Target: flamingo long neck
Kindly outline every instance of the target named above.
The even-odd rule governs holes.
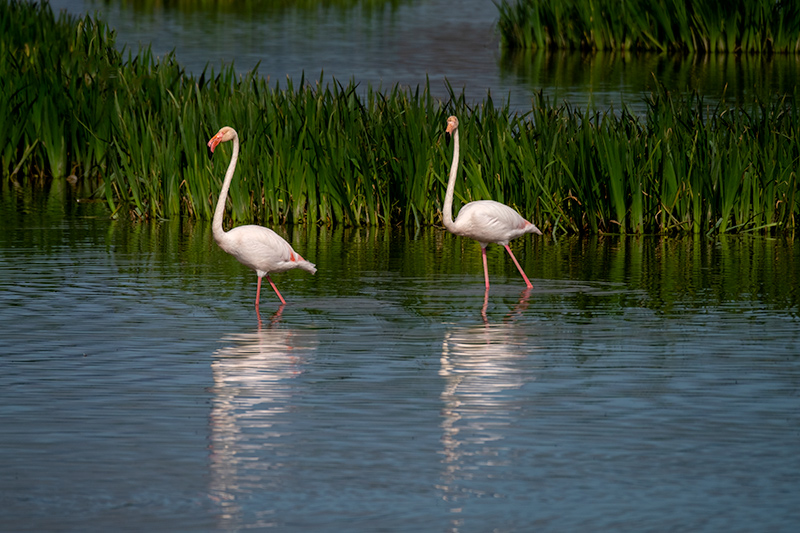
[[[452,211],[454,192],[459,163],[459,133],[457,127],[453,133],[454,145],[453,158],[451,164],[448,183],[443,208],[443,222],[446,228],[450,230],[454,225]]]
[[[225,232],[222,225],[227,199],[228,192],[230,187],[237,163],[239,152],[239,142],[238,135],[233,136],[233,149],[230,161],[223,183],[218,201],[216,207],[212,223],[212,230],[214,238],[218,242],[225,237]]]

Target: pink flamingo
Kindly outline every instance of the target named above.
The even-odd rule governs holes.
[[[488,292],[489,282],[486,248],[489,243],[497,243],[505,247],[521,274],[528,288],[533,288],[531,283],[508,245],[509,241],[528,233],[541,235],[541,231],[533,224],[523,218],[520,214],[510,207],[492,200],[483,200],[470,202],[462,207],[455,222],[452,216],[452,206],[459,161],[459,145],[458,120],[454,115],[447,118],[446,140],[452,135],[454,139],[454,150],[443,209],[443,221],[447,230],[454,234],[474,239],[480,243],[485,277],[485,287]]]
[[[266,277],[282,304],[286,304],[284,299],[271,279],[268,273],[277,273],[296,268],[302,269],[314,274],[316,270],[315,265],[305,260],[293,250],[289,243],[272,230],[258,225],[248,225],[236,227],[227,232],[223,230],[222,222],[226,204],[227,196],[237,163],[239,151],[239,140],[237,132],[232,127],[223,127],[207,144],[211,155],[219,143],[233,141],[233,150],[215,211],[212,224],[213,236],[219,246],[226,252],[234,256],[238,261],[256,272],[258,277],[258,285],[255,306],[258,311],[262,278]]]

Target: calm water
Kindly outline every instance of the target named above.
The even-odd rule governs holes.
[[[425,86],[427,79],[436,98],[447,98],[445,79],[474,102],[482,102],[490,91],[496,104],[507,100],[515,111],[530,111],[532,96],[541,90],[551,103],[619,110],[623,105],[640,114],[645,111],[644,98],[660,82],[673,91],[697,90],[710,104],[725,96],[729,101],[748,102],[757,94],[762,98],[779,97],[800,85],[800,54],[770,58],[715,55],[679,59],[647,54],[612,54],[586,55],[577,53],[501,54],[496,25],[499,15],[493,0],[460,0],[455,8],[452,0],[394,0],[351,3],[356,7],[344,8],[327,5],[315,9],[294,6],[292,2],[263,2],[250,9],[234,2],[215,3],[213,8],[182,7],[183,3],[106,0],[50,0],[54,10],[80,14],[99,12],[118,34],[118,44],[136,52],[140,45],[150,45],[158,56],[174,50],[178,62],[198,76],[206,65],[219,69],[219,65],[234,63],[241,73],[257,67],[260,74],[284,87],[287,76],[298,82],[304,74],[310,81],[336,79],[346,82],[352,78],[366,87]]]
[[[514,250],[535,285],[529,292],[500,248],[490,253],[491,292],[484,295],[479,247],[434,228],[417,233],[394,230],[282,230],[302,254],[319,265],[317,276],[294,272],[274,276],[288,303],[282,310],[269,290],[263,298],[260,323],[254,310],[255,276],[216,248],[206,224],[109,222],[101,206],[74,202],[73,192],[55,187],[46,199],[7,190],[0,198],[0,491],[0,522],[6,531],[229,531],[272,527],[281,531],[794,531],[800,520],[800,311],[797,286],[800,249],[796,241],[745,236],[720,240],[639,238],[553,239],[541,237],[516,240]]]

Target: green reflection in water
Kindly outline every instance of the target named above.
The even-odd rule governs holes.
[[[619,309],[642,307],[661,313],[701,313],[710,306],[741,306],[742,310],[754,304],[797,315],[800,250],[796,239],[745,235],[712,237],[631,237],[609,236],[562,238],[535,237],[515,240],[511,246],[534,285],[533,296],[563,301],[589,312],[599,299]],[[158,291],[163,284],[176,284],[188,301],[200,306],[222,306],[228,309],[250,308],[256,290],[256,275],[215,246],[209,223],[177,220],[147,223],[109,220],[102,206],[62,200],[73,193],[67,188],[51,187],[46,195],[23,189],[0,193],[0,254],[6,252],[39,257],[36,261],[46,263],[48,255],[70,254],[70,261],[80,263],[83,257],[103,255],[115,258],[119,276],[142,281],[141,291]],[[451,301],[453,306],[480,306],[483,302],[482,264],[478,244],[452,235],[439,227],[416,231],[396,228],[332,228],[296,225],[273,227],[301,254],[317,264],[319,270],[315,277],[292,271],[274,277],[289,304],[357,295],[397,303],[422,313],[439,313],[442,301]],[[524,287],[513,264],[500,246],[488,247],[492,287],[489,297],[492,301],[515,300]],[[268,311],[278,303],[266,298],[261,311]]]
[[[567,99],[575,102],[576,94],[585,94],[588,105],[603,110],[614,104],[630,106],[633,110],[642,109],[643,96],[662,87],[680,93],[697,91],[711,104],[725,94],[726,101],[742,105],[753,102],[755,98],[766,99],[791,94],[800,75],[800,54],[780,54],[765,56],[722,54],[692,54],[685,56],[617,51],[601,52],[506,50],[500,58],[501,75],[527,85],[534,91],[544,90],[554,104]]]
[[[257,15],[269,15],[273,16],[288,13],[315,13],[322,9],[333,12],[361,8],[366,12],[387,7],[394,8],[403,4],[408,4],[412,0],[235,0],[177,0],[173,1],[155,0],[123,0],[119,2],[113,1],[131,10],[143,13],[155,13],[162,10],[174,10],[187,13],[208,12],[216,12],[221,14],[246,16]],[[112,3],[112,0],[105,0],[106,4]]]

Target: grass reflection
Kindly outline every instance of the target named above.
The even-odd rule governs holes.
[[[607,92],[610,86],[642,88],[639,94],[659,90],[659,83],[707,95],[722,95],[731,102],[742,106],[756,97],[766,100],[783,95],[786,87],[793,87],[800,74],[800,54],[762,56],[722,54],[693,54],[686,56],[614,50],[589,53],[565,50],[531,50],[513,49],[502,52],[500,63],[502,73],[521,81],[527,79],[532,91],[550,86],[554,102],[561,101],[560,92],[565,96],[577,91],[601,94]]]
[[[511,245],[534,286],[532,297],[578,298],[592,283],[594,293],[616,301],[619,307],[642,306],[669,313],[687,309],[700,310],[707,305],[725,305],[731,302],[753,302],[798,313],[798,293],[795,281],[800,275],[800,248],[796,239],[782,236],[774,238],[749,235],[707,237],[606,236],[519,239]],[[46,255],[73,248],[77,251],[98,247],[122,258],[137,257],[136,272],[128,271],[130,259],[119,262],[120,274],[141,276],[151,284],[150,276],[158,274],[196,300],[196,305],[208,305],[207,298],[228,302],[240,297],[243,310],[252,303],[252,274],[215,246],[208,222],[177,219],[159,222],[112,221],[96,214],[103,209],[95,204],[64,204],[61,191],[52,188],[46,196],[35,188],[0,193],[0,249],[34,249]],[[302,225],[274,226],[276,231],[318,263],[318,275],[307,279],[287,273],[281,275],[281,283],[288,283],[301,300],[315,295],[320,297],[353,296],[369,286],[372,293],[398,299],[403,305],[420,306],[457,286],[461,298],[467,293],[479,311],[484,293],[480,245],[447,233],[443,228],[339,227],[332,228]],[[505,284],[518,288],[518,273],[500,246],[488,246],[490,276],[497,277],[498,291],[491,294],[492,302],[503,294]],[[428,294],[422,289],[433,284],[439,292]]]
[[[121,4],[126,7],[142,13],[151,13],[163,10],[176,10],[190,13],[201,12],[213,12],[246,16],[257,15],[276,15],[287,11],[308,12],[316,12],[321,9],[340,10],[348,10],[356,8],[361,8],[367,12],[387,7],[394,8],[400,5],[409,3],[414,0],[120,0],[105,0],[106,4],[110,3]]]

